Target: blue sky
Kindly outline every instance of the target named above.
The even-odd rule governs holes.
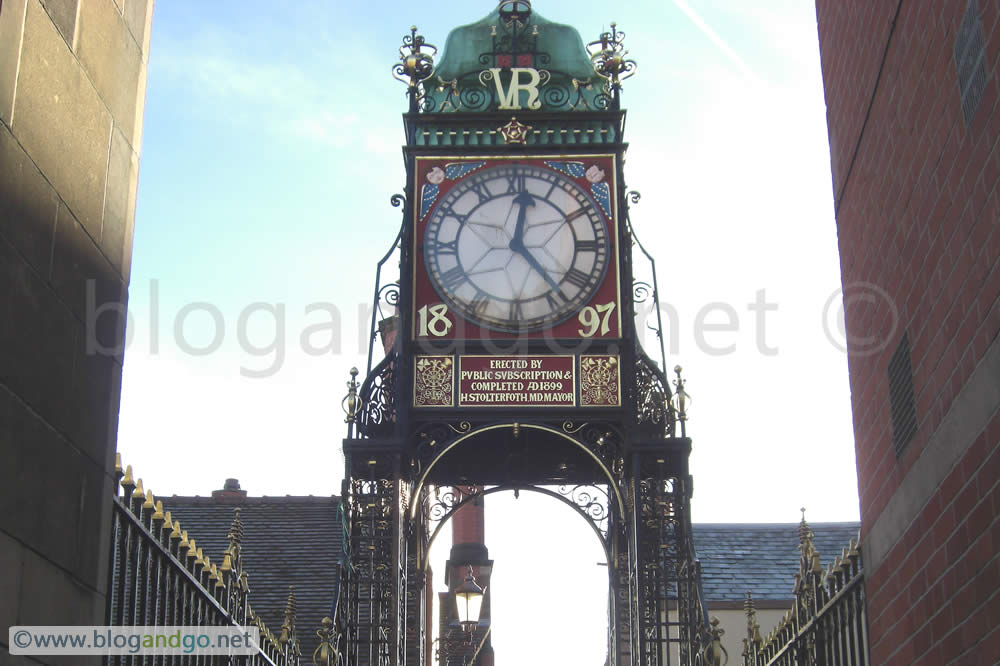
[[[401,38],[415,22],[430,42],[443,46],[450,28],[477,20],[493,8],[494,2],[379,3],[161,0],[155,7],[133,255],[131,345],[126,356],[119,449],[154,492],[204,495],[236,476],[252,494],[336,494],[343,474],[338,449],[345,428],[339,405],[351,365],[364,367],[363,346],[376,262],[395,236],[401,217],[388,200],[405,185],[401,151],[405,88],[389,76]],[[535,10],[552,20],[573,24],[588,41],[616,20],[640,69],[623,90],[628,113],[626,179],[643,197],[632,213],[635,229],[658,262],[661,297],[676,314],[678,337],[668,340],[668,365],[683,364],[693,402],[689,432],[694,437],[695,519],[704,522],[795,522],[803,505],[813,520],[855,520],[858,512],[846,355],[838,349],[837,291],[840,283],[814,4],[808,1],[640,0],[615,4],[536,0]],[[500,571],[528,584],[538,565],[516,552],[517,516],[533,515],[541,526],[570,519],[543,503],[526,513],[508,500],[490,498],[489,540]],[[217,306],[225,327],[218,350],[195,356],[176,343],[176,316],[192,302]],[[333,305],[340,316],[336,343],[328,333],[330,354],[304,354],[298,338],[307,327],[330,322],[330,308],[305,314],[312,303]],[[194,311],[183,321],[187,345],[206,347],[218,330],[207,313]],[[565,574],[592,580],[589,589],[598,643],[602,643],[604,586],[603,570]],[[699,312],[708,307],[707,323],[724,323],[735,312],[739,330],[694,334]],[[760,292],[779,309],[766,314],[763,336],[749,307]],[[272,313],[256,312],[245,322],[246,340],[239,344],[240,314],[254,303],[271,303]],[[268,350],[283,329],[285,352],[247,353],[251,345]],[[498,641],[497,654],[509,659],[517,647]],[[284,306],[284,322],[277,329],[274,305]],[[585,526],[573,524],[573,534],[592,539]],[[266,379],[243,376],[269,369]],[[499,579],[511,595],[516,583]]]

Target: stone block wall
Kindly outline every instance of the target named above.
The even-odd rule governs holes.
[[[103,624],[108,566],[110,503],[123,358],[93,353],[97,344],[108,348],[124,337],[125,319],[108,312],[93,323],[93,304],[127,301],[153,0],[0,0],[0,453],[0,625]],[[19,660],[8,656],[6,631],[0,632],[0,663],[52,663],[53,659]]]
[[[930,0],[924,1],[816,0],[848,333],[856,349],[849,359],[873,663],[942,666],[1000,654],[1000,630],[987,620],[1000,616],[1000,344],[1000,74],[1000,5],[988,0]],[[889,365],[905,334],[908,341],[913,387],[912,434],[900,441],[892,415]]]

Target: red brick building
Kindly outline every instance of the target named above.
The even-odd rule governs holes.
[[[1000,149],[996,143],[1000,134],[1000,4],[994,0],[816,0],[843,279],[853,407],[873,664],[931,665],[996,663],[1000,650],[1000,410],[1000,262]]]

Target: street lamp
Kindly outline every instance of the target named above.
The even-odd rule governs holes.
[[[477,583],[473,575],[473,568],[469,566],[467,575],[464,581],[455,591],[459,622],[465,631],[471,631],[479,622],[484,593],[484,589]]]

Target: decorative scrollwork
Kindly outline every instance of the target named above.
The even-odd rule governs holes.
[[[568,88],[560,86],[551,86],[544,88],[542,95],[542,100],[545,105],[553,107],[560,107],[566,104],[570,101],[571,94]]]
[[[434,70],[434,58],[438,51],[437,47],[426,42],[424,36],[418,34],[417,26],[412,26],[410,34],[403,37],[403,44],[399,49],[400,61],[393,66],[392,71],[394,78],[408,85],[412,95],[416,96],[423,82],[433,76]]]
[[[625,33],[618,30],[616,23],[611,23],[611,30],[600,35],[599,39],[587,45],[587,49],[590,54],[592,64],[597,75],[606,80],[606,87],[613,95],[617,95],[622,86],[621,82],[635,74],[637,70],[637,63],[633,60],[627,58],[629,52],[624,46]]]
[[[396,193],[391,196],[390,202],[393,207],[397,208],[404,207],[407,201],[406,196],[402,194]]]
[[[461,89],[459,96],[460,104],[462,108],[470,111],[484,111],[490,108],[495,102],[492,94],[485,90],[478,88],[466,87]]]
[[[590,485],[564,485],[558,487],[557,492],[577,507],[579,511],[589,519],[606,538],[608,531],[608,521],[610,513],[610,500],[607,490],[598,486]]]
[[[565,421],[562,425],[562,430],[569,434],[575,434],[579,432],[589,424],[585,423],[577,425],[572,421]]]
[[[637,419],[639,424],[649,424],[661,437],[668,437],[673,436],[675,425],[675,414],[671,404],[671,394],[667,380],[663,373],[649,357],[639,348],[637,354],[636,375],[638,404]]]
[[[612,97],[604,93],[602,93],[595,96],[594,101],[594,105],[596,109],[601,110],[607,110],[613,106],[613,101]]]
[[[395,306],[398,304],[400,295],[400,286],[398,282],[394,282],[381,287],[378,293],[378,300],[380,304],[384,302],[386,304],[390,306]]]
[[[429,522],[438,523],[453,513],[460,504],[471,498],[480,496],[485,489],[481,486],[463,486],[459,487],[436,487],[424,506],[425,516]]]
[[[372,371],[362,384],[360,395],[362,406],[358,423],[358,430],[364,436],[369,438],[390,435],[395,425],[397,409],[396,401],[398,365],[396,351],[392,350]]]
[[[629,199],[632,204],[638,204],[641,199],[641,193],[637,191],[633,190],[626,193],[626,197]]]
[[[655,289],[648,283],[641,281],[633,282],[633,299],[636,304],[642,304],[655,297]]]

